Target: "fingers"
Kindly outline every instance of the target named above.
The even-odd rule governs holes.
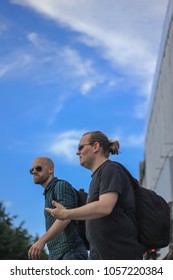
[[[46,211],[50,214],[56,219],[63,220],[67,219],[65,215],[64,215],[66,211],[66,207],[65,209],[64,206],[60,204],[55,201],[52,201],[53,206],[57,207],[55,208],[45,208]]]
[[[45,208],[45,210],[55,218],[58,218],[56,216],[55,209],[49,208]]]
[[[40,259],[41,251],[36,248],[33,246],[29,249],[28,254],[28,258],[32,260],[36,260]]]
[[[47,208],[49,207],[45,208],[45,210],[53,216],[54,216],[54,212],[52,208]],[[53,200],[52,203],[52,205],[56,207],[57,208],[59,204],[58,202],[57,204],[57,202]]]
[[[54,208],[49,208],[47,207],[44,209],[54,217],[56,213]],[[60,204],[53,200],[52,203],[52,205],[56,207],[57,209],[60,205]]]
[[[58,207],[59,203],[57,203],[57,202],[53,200],[52,203],[53,206]]]
[[[45,209],[48,213],[52,214],[52,210],[54,209],[51,208],[45,208]]]

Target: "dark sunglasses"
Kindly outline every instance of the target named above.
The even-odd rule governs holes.
[[[93,143],[89,143],[85,144],[81,144],[81,146],[79,143],[78,147],[78,151],[81,151],[85,145],[91,145]]]
[[[30,169],[30,174],[32,174],[32,176],[35,169],[37,172],[41,172],[43,168],[41,166],[37,166]]]

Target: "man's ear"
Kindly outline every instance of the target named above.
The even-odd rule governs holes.
[[[54,173],[54,169],[55,168],[51,167],[49,169],[49,174],[53,174]]]
[[[98,152],[100,148],[100,143],[98,142],[96,142],[93,144],[94,152]]]

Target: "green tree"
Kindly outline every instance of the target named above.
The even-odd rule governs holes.
[[[6,212],[5,208],[2,202],[0,202],[0,259],[3,260],[27,260],[28,258],[27,253],[28,255],[28,250],[33,243],[39,238],[38,236],[34,237],[28,233],[27,229],[24,229],[23,226],[24,222],[21,222],[19,226],[15,227],[13,223],[17,216],[10,216],[10,214]],[[46,259],[48,258],[47,254],[45,250],[43,250],[43,252],[41,256],[41,259]]]

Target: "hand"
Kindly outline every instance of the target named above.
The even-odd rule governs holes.
[[[52,201],[52,205],[56,207],[57,208],[45,208],[45,210],[51,214],[55,219],[64,220],[68,219],[67,218],[67,211],[68,211],[64,206],[60,204],[55,201]]]
[[[45,245],[40,239],[37,241],[37,242],[32,245],[28,252],[28,258],[33,260],[37,260],[40,259],[40,256],[43,249]]]

